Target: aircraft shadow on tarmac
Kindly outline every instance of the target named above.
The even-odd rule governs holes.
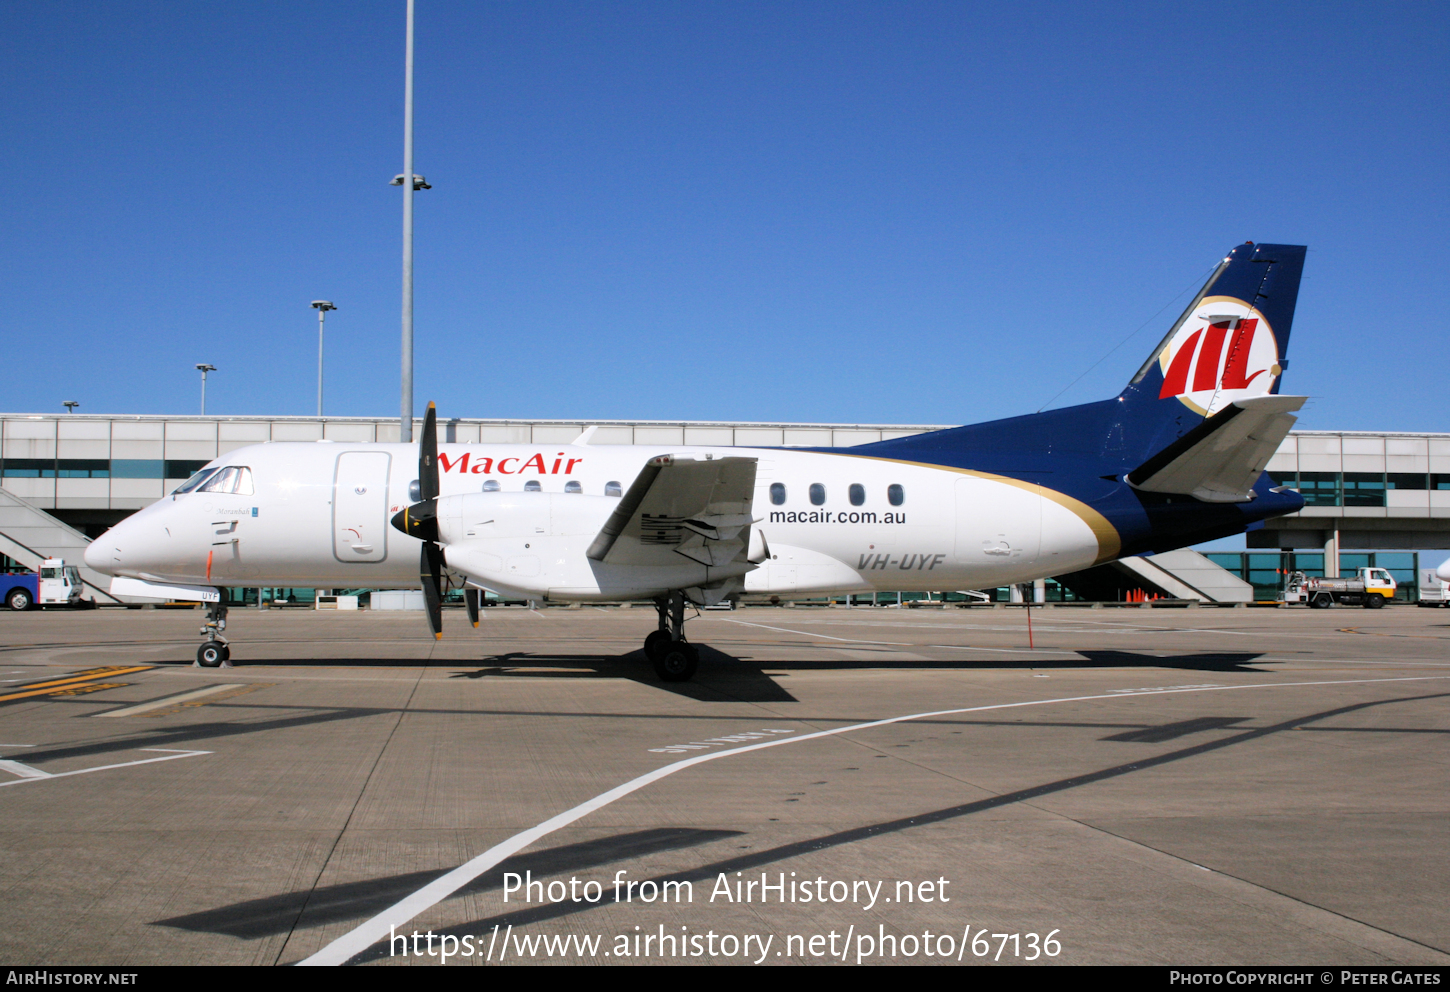
[[[1109,650],[1078,650],[1078,658],[913,660],[909,661],[836,659],[823,657],[819,660],[770,660],[770,645],[751,648],[756,653],[743,659],[704,644],[700,646],[700,667],[692,682],[669,683],[658,680],[641,650],[619,655],[509,652],[482,658],[482,667],[457,672],[451,677],[473,679],[520,677],[562,679],[623,679],[700,701],[795,702],[799,700],[776,680],[795,671],[809,672],[895,669],[904,670],[964,671],[1125,668],[1152,668],[1212,672],[1266,672],[1271,670],[1254,666],[1259,653],[1223,652],[1165,655]],[[295,658],[238,662],[252,669],[271,666],[391,668],[410,669],[459,665],[459,661],[387,658]]]
[[[1022,661],[980,660],[914,660],[905,662],[837,659],[774,661],[763,658],[742,659],[705,645],[700,648],[700,667],[693,681],[682,683],[664,683],[654,678],[640,651],[614,657],[550,653],[510,652],[486,660],[497,663],[453,676],[472,679],[511,677],[574,679],[581,678],[622,678],[702,701],[793,702],[798,700],[775,679],[796,671],[876,670],[896,668],[904,670],[993,670],[1034,669],[1161,668],[1211,672],[1265,672],[1270,670],[1251,666],[1261,655],[1254,653],[1210,653],[1161,656],[1109,650],[1088,650],[1077,652],[1081,658]]]

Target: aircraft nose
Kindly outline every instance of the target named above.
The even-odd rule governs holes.
[[[111,570],[116,563],[115,559],[120,557],[113,538],[114,529],[108,531],[100,537],[95,539],[86,547],[83,558],[87,567],[104,574],[112,574]]]

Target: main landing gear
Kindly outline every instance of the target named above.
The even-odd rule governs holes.
[[[687,682],[696,672],[698,665],[698,651],[684,639],[684,613],[685,599],[682,592],[676,591],[655,600],[658,614],[659,628],[645,638],[644,652],[651,661],[659,678],[667,682]]]
[[[199,632],[205,640],[196,653],[196,664],[201,667],[212,668],[221,667],[230,660],[229,644],[223,634],[226,626],[227,607],[219,603],[206,604],[206,619]]]

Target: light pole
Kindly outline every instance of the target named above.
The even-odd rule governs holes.
[[[202,375],[201,386],[201,414],[205,416],[206,408],[206,386],[207,374],[211,371],[217,371],[216,367],[207,363],[195,364],[195,368],[200,371]]]
[[[413,402],[413,191],[431,188],[424,177],[413,174],[413,74],[414,52],[414,14],[415,0],[407,0],[405,70],[404,169],[391,183],[403,187],[403,253],[400,441],[412,442]],[[411,182],[405,182],[405,177],[411,177]]]
[[[325,313],[338,308],[331,301],[321,300],[313,300],[311,306],[318,310],[319,330],[318,386],[317,391],[317,414],[320,419],[323,415],[323,377],[324,329]]]
[[[73,414],[75,408],[80,405],[78,401],[64,401],[63,404],[67,409],[68,413]]]

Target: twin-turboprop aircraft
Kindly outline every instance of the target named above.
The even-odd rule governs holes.
[[[230,655],[218,587],[292,586],[424,589],[430,629],[441,638],[441,601],[447,586],[463,588],[470,618],[477,627],[480,589],[513,599],[577,602],[653,599],[659,623],[643,645],[661,680],[687,680],[699,658],[685,636],[685,604],[712,605],[747,594],[803,594],[994,587],[1065,573],[1130,555],[1163,551],[1226,536],[1303,507],[1302,497],[1262,473],[1305,399],[1278,394],[1306,248],[1249,243],[1234,248],[1119,396],[1096,403],[846,448],[786,448],[595,446],[586,432],[570,445],[439,445],[431,403],[419,444],[271,443],[234,450],[208,465],[168,497],[138,512],[92,543],[85,556],[88,566],[114,576],[112,593],[201,600],[210,606],[198,663],[220,666]]]

